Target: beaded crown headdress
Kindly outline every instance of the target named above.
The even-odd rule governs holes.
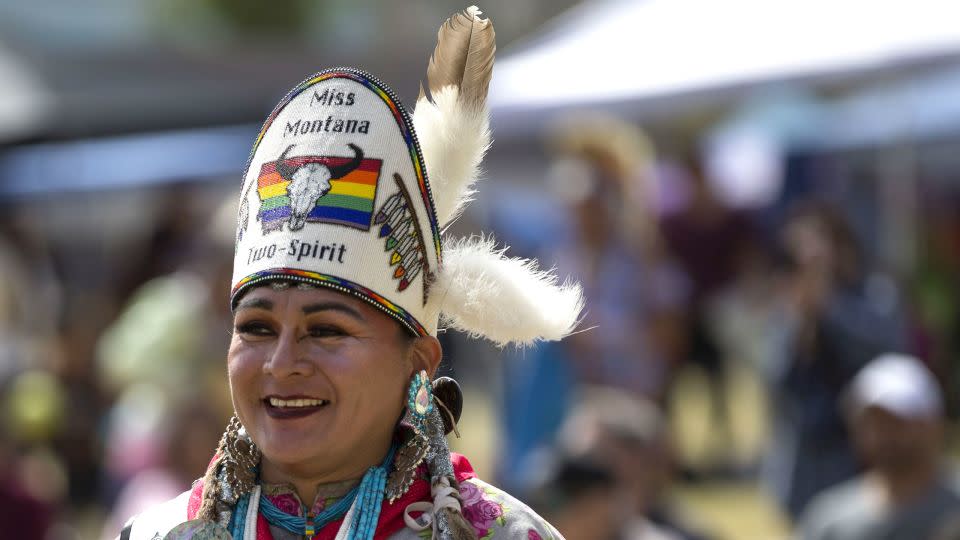
[[[378,79],[356,68],[334,68],[317,73],[291,90],[266,120],[251,153],[241,191],[231,300],[234,304],[247,288],[267,280],[293,280],[331,288],[371,303],[417,335],[435,335],[440,324],[490,339],[499,345],[561,339],[575,327],[583,304],[579,285],[559,283],[555,275],[538,270],[535,261],[510,258],[487,237],[456,239],[442,233],[471,199],[482,159],[490,144],[489,113],[485,102],[495,53],[493,25],[474,6],[450,18],[438,33],[438,43],[427,69],[429,98],[423,88],[411,117],[393,92]]]

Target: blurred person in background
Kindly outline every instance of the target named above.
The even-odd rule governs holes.
[[[102,536],[104,540],[113,539],[129,517],[176,496],[204,472],[210,459],[209,450],[216,445],[223,419],[220,408],[207,397],[195,396],[172,404],[158,388],[143,384],[135,384],[130,386],[111,411],[106,446],[106,471],[109,481],[120,487],[111,512],[105,523]]]
[[[138,271],[139,279],[146,279],[126,297],[118,315],[101,334],[96,345],[96,365],[99,378],[111,393],[120,394],[135,383],[159,387],[173,402],[190,399],[197,389],[192,385],[198,381],[207,385],[214,404],[223,410],[224,416],[229,410],[229,400],[222,379],[222,352],[229,343],[230,315],[228,307],[217,293],[229,279],[236,213],[236,201],[231,198],[219,203],[205,220],[182,218],[182,209],[163,218],[164,228],[151,234],[178,248],[164,251],[164,257],[155,254],[150,260],[166,271],[157,276],[156,269]],[[177,217],[203,232],[179,238],[168,222],[177,221]],[[164,204],[164,213],[174,205]]]
[[[686,344],[681,356],[688,362],[701,367],[707,376],[712,417],[710,441],[722,452],[731,448],[732,437],[726,392],[725,367],[727,358],[712,317],[721,298],[729,302],[728,296],[739,277],[746,274],[746,268],[756,254],[756,240],[753,225],[746,214],[730,208],[718,198],[700,163],[699,155],[686,159],[689,184],[689,193],[684,206],[663,218],[660,227],[669,253],[680,264],[690,281],[690,297],[685,307]]]
[[[562,242],[554,247],[559,268],[579,277],[591,302],[582,325],[592,330],[574,335],[567,346],[568,353],[577,367],[579,381],[618,387],[659,402],[663,399],[672,365],[680,354],[683,341],[682,313],[690,291],[687,276],[666,254],[649,199],[652,193],[650,170],[654,156],[653,145],[638,127],[600,112],[572,115],[557,127],[551,138],[551,146],[557,157],[551,176],[552,189],[569,205],[571,221]]]
[[[951,474],[945,468],[943,457],[944,427],[943,402],[940,387],[930,371],[916,358],[898,354],[885,354],[877,358],[860,371],[852,382],[847,396],[848,418],[857,448],[868,468],[864,474],[826,490],[812,500],[805,510],[796,535],[801,540],[935,540],[946,519],[960,512],[960,498]]]
[[[608,495],[622,501],[618,539],[674,538],[680,540],[702,540],[707,537],[697,531],[668,497],[675,470],[673,452],[665,419],[659,407],[651,401],[633,396],[619,389],[598,387],[591,387],[584,392],[579,403],[563,427],[559,445],[563,453],[592,460],[609,466],[617,481],[618,489]]]
[[[46,240],[31,226],[24,212],[8,211],[0,221],[0,273],[4,278],[0,284],[0,536],[28,540],[48,540],[52,538],[74,538],[75,532],[67,522],[75,517],[67,495],[72,484],[68,481],[69,463],[56,453],[56,442],[72,429],[67,400],[70,390],[53,371],[58,368],[57,337],[62,293]],[[80,485],[87,479],[81,473],[72,483]],[[82,445],[74,455],[87,456]],[[77,460],[77,464],[90,465],[93,460]],[[82,422],[85,416],[78,410],[77,421]]]
[[[547,142],[553,161],[548,179],[550,192],[565,205],[565,212],[531,203],[520,214],[503,210],[497,218],[514,245],[519,245],[548,260],[555,261],[560,272],[578,277],[590,302],[582,325],[590,330],[578,333],[559,343],[541,343],[513,354],[504,369],[504,448],[498,477],[513,489],[524,490],[529,476],[524,463],[540,446],[552,444],[581,384],[598,384],[618,387],[637,395],[658,401],[663,400],[672,366],[681,349],[683,304],[689,291],[686,276],[664,254],[651,206],[653,147],[645,133],[636,126],[599,111],[571,115],[555,126]],[[549,384],[550,393],[540,391]]]
[[[543,463],[537,468],[541,477],[532,488],[530,497],[531,505],[547,519],[554,524],[566,540],[616,540],[621,538],[620,531],[625,515],[622,494],[623,490],[609,466],[598,463],[585,457],[561,456],[552,463]],[[665,536],[652,536],[647,540],[662,540]]]
[[[781,278],[781,305],[777,313],[780,345],[764,367],[773,400],[772,432],[764,466],[767,480],[790,517],[796,519],[811,497],[826,487],[850,478],[857,473],[858,468],[840,406],[841,395],[855,374],[872,359],[886,351],[903,351],[905,346],[905,330],[896,288],[891,281],[871,268],[850,226],[836,209],[818,200],[800,201],[786,220],[780,236],[786,267]]]
[[[105,412],[103,464],[100,486],[100,498],[110,510],[103,528],[102,538],[111,540],[129,517],[179,494],[194,479],[203,474],[209,459],[209,448],[215,444],[231,408],[228,391],[223,380],[223,352],[229,344],[229,309],[218,292],[229,279],[237,202],[232,197],[209,210],[203,219],[169,202],[182,189],[174,186],[162,199],[160,227],[149,233],[148,247],[156,251],[128,273],[129,280],[147,280],[128,294],[115,320],[100,334],[96,347],[96,378],[115,399]],[[200,228],[202,234],[187,234]],[[187,199],[198,203],[199,196]]]

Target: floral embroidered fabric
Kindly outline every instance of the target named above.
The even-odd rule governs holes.
[[[474,478],[460,482],[460,493],[463,500],[463,514],[474,529],[481,540],[519,539],[524,540],[562,540],[562,536],[555,529],[522,503],[501,490]],[[293,515],[302,515],[303,506],[290,486],[265,486],[265,492],[274,491],[266,494],[277,507]],[[392,540],[418,540],[429,539],[433,536],[430,530],[419,532],[404,528],[385,538]],[[274,540],[300,540],[304,538],[275,527],[270,527]],[[313,511],[322,511],[324,505],[333,503],[337,498],[328,499],[318,496],[313,507]],[[347,483],[346,490],[352,487]]]
[[[307,514],[316,515],[323,512],[323,510],[341,498],[360,481],[349,481],[319,486],[311,507],[307,508],[297,495],[293,486],[289,484],[276,484],[262,483],[263,494],[280,510],[290,515],[302,517]]]
[[[558,540],[563,539],[556,530],[523,504],[504,492],[475,478],[461,482],[459,490],[462,500],[463,515],[472,526],[481,540],[490,540],[510,538],[519,538],[525,540]],[[281,510],[291,515],[303,516],[306,507],[300,500],[292,486],[285,484],[263,484],[264,494]],[[355,482],[321,486],[311,508],[311,513],[318,514],[352,488]],[[431,539],[431,531],[416,532],[408,529],[402,529],[387,538],[399,540]],[[270,527],[274,540],[300,540],[303,536],[297,536],[276,527]]]
[[[557,530],[524,504],[503,491],[476,478],[472,478],[461,483],[460,492],[463,502],[463,515],[473,527],[481,540],[519,539],[532,540],[559,540],[563,538]],[[395,536],[394,538],[414,538],[403,536]]]

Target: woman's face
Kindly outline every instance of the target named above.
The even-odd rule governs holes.
[[[233,404],[239,418],[264,455],[265,464],[331,481],[361,476],[368,467],[379,462],[385,452],[404,404],[406,388],[415,370],[428,369],[398,323],[366,302],[326,288],[300,289],[295,287],[279,290],[266,286],[250,290],[240,301],[234,315],[234,332],[228,356],[228,369]]]

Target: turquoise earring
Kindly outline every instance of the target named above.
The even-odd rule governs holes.
[[[433,390],[431,382],[425,370],[421,370],[412,378],[408,391],[407,408],[412,418],[415,430],[422,433],[425,429],[425,423],[435,406],[433,396]]]
[[[429,439],[427,426],[429,416],[433,413],[435,406],[432,384],[426,371],[422,370],[413,376],[409,384],[406,402],[406,413],[404,423],[411,428],[412,433],[408,433],[408,438],[400,448],[395,459],[392,470],[387,481],[386,496],[391,503],[406,493],[415,478],[417,468],[424,462],[431,447]]]

